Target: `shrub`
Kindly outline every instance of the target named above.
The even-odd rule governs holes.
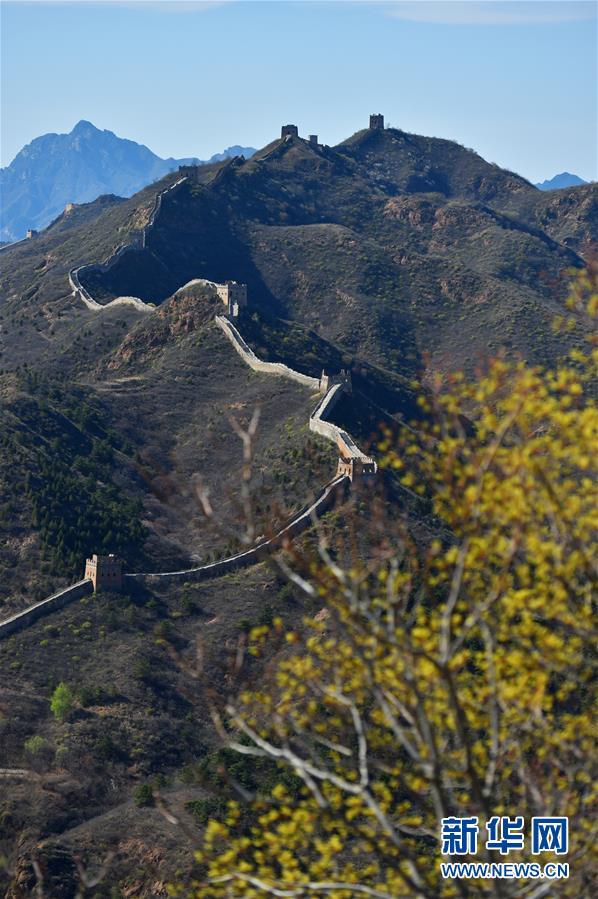
[[[33,757],[37,757],[43,754],[48,747],[48,743],[41,735],[33,735],[25,741],[24,747],[26,752]]]
[[[54,691],[50,704],[51,710],[57,720],[61,721],[65,720],[73,708],[74,698],[70,688],[65,682],[60,682]]]
[[[134,803],[138,807],[146,807],[154,804],[154,799],[152,786],[147,783],[139,785],[134,791],[133,796]]]

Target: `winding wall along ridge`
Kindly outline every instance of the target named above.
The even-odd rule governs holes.
[[[337,494],[343,492],[351,480],[347,474],[341,473],[326,484],[314,502],[300,511],[273,537],[252,548],[225,559],[202,566],[173,572],[124,574],[124,580],[131,582],[165,582],[182,578],[200,580],[221,575],[259,562],[272,550],[282,545],[285,540],[303,531],[330,507]],[[309,429],[336,443],[345,456],[373,465],[375,472],[375,463],[362,452],[349,434],[325,419],[342,395],[344,385],[337,383],[332,386],[318,403],[309,420]],[[93,581],[85,579],[58,592],[0,623],[0,639],[26,627],[44,615],[62,607],[77,598],[93,591]],[[281,363],[272,363],[259,359],[227,317],[216,315],[216,322],[241,357],[253,370],[285,377],[313,390],[320,390],[319,380],[296,371]],[[116,305],[130,304],[145,312],[154,311],[155,307],[135,297],[119,297],[104,305],[97,303],[81,283],[78,274],[84,270],[106,271],[125,253],[133,248],[133,244],[121,245],[104,264],[93,264],[81,266],[69,272],[69,281],[74,294],[80,298],[88,308],[98,311]],[[142,245],[146,247],[147,231],[153,227],[162,202],[162,197],[186,181],[185,176],[158,194],[148,224],[143,230]],[[217,285],[208,279],[196,278],[179,287],[175,294],[194,284]]]
[[[264,361],[259,358],[243,339],[238,330],[229,319],[223,316],[217,315],[215,321],[223,331],[237,352],[253,370],[286,377],[314,390],[319,390],[319,380],[296,371],[281,363],[273,363]]]
[[[287,538],[293,537],[306,529],[331,506],[337,494],[343,493],[349,479],[345,474],[336,477],[324,487],[317,498],[308,506],[295,515],[287,525],[271,538],[248,550],[236,554],[231,557],[201,566],[177,571],[157,573],[136,573],[124,575],[124,580],[147,583],[163,583],[184,578],[188,580],[201,580],[222,575],[261,562],[272,550],[281,546]]]
[[[117,305],[132,305],[139,311],[147,313],[155,310],[155,305],[144,302],[141,298],[128,296],[118,297],[105,304],[98,303],[81,283],[79,275],[85,272],[95,272],[106,273],[117,261],[121,256],[137,247],[138,242],[132,242],[117,248],[105,263],[92,263],[83,265],[71,270],[68,276],[70,285],[74,296],[79,298],[88,308],[94,311],[101,311]],[[155,225],[156,218],[161,208],[163,197],[168,193],[178,188],[187,180],[186,176],[181,178],[157,194],[151,214],[147,224],[142,231],[140,244],[144,249],[147,245],[147,237]]]
[[[337,495],[341,495],[350,483],[347,474],[340,474],[327,483],[313,502],[301,510],[274,536],[249,549],[222,560],[193,568],[170,572],[154,573],[133,573],[124,575],[124,583],[165,583],[178,580],[202,580],[222,575],[260,562],[273,550],[281,546],[286,540],[304,531],[332,505]],[[25,628],[43,616],[61,608],[77,598],[93,592],[92,580],[85,579],[58,592],[0,623],[0,639]],[[297,372],[283,364],[263,362],[255,355],[229,320],[217,315],[216,320],[232,344],[242,357],[254,370],[286,377],[312,389],[319,389],[319,381]],[[323,420],[322,416],[330,411],[341,395],[342,385],[336,383],[318,403],[310,418],[310,429],[338,443],[339,428]],[[212,283],[199,278],[190,283]],[[346,436],[356,448],[354,442]]]
[[[333,408],[341,397],[343,390],[343,384],[335,384],[328,392],[311,415],[309,426],[311,430],[335,442],[344,457],[356,460],[366,465],[373,466],[373,473],[377,470],[376,464],[371,457],[365,455],[348,432],[330,422],[325,420],[324,416],[330,413]]]
[[[319,402],[309,419],[309,430],[334,442],[346,458],[351,458],[366,464],[372,464],[373,460],[362,452],[349,434],[337,426],[325,420],[325,416],[330,413],[341,397],[344,389],[342,384],[338,383],[333,385]],[[229,319],[223,316],[216,316],[216,321],[238,353],[253,370],[285,377],[318,391],[320,384],[319,380],[300,373],[281,363],[273,363],[260,360],[244,340],[235,326]]]

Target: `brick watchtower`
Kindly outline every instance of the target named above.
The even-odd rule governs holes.
[[[85,579],[91,579],[94,587],[94,591],[101,589],[116,591],[122,590],[122,562],[113,553],[105,556],[95,554],[86,560],[85,573]]]
[[[219,297],[226,306],[228,315],[233,317],[237,317],[240,310],[247,306],[247,285],[232,280],[230,280],[222,284],[216,284],[216,291]]]
[[[384,115],[380,114],[371,114],[369,120],[369,126],[370,130],[384,130]]]
[[[298,126],[293,124],[288,124],[281,127],[281,138],[283,139],[289,137],[298,137]]]
[[[342,384],[345,392],[351,394],[352,392],[352,379],[351,372],[345,369],[341,369],[340,373],[334,374],[329,374],[323,368],[319,383],[319,391],[321,394],[325,394],[336,384]]]

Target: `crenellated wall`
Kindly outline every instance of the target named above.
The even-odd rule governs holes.
[[[282,363],[273,363],[260,360],[244,340],[235,326],[225,316],[216,316],[216,322],[228,338],[237,352],[253,370],[269,374],[278,375],[292,380],[314,390],[319,390],[319,380],[295,371]]]
[[[124,575],[124,583],[133,582],[150,584],[155,583],[167,583],[181,579],[190,580],[202,580],[223,575],[260,562],[274,550],[282,546],[287,538],[291,538],[305,530],[319,517],[331,507],[336,497],[342,494],[348,485],[349,479],[345,475],[336,477],[325,486],[317,498],[293,517],[290,522],[273,537],[262,542],[257,546],[228,558],[195,568],[163,573],[137,573]]]
[[[181,186],[188,179],[184,177],[179,179],[167,188],[157,194],[151,214],[147,224],[143,229],[140,240],[118,247],[105,263],[92,263],[80,266],[69,272],[69,281],[74,296],[78,297],[88,308],[94,311],[101,311],[114,306],[123,305],[131,305],[142,312],[154,312],[155,306],[147,303],[137,297],[126,296],[118,297],[105,304],[98,303],[81,283],[80,275],[86,272],[107,273],[121,257],[126,253],[140,246],[144,249],[147,245],[147,237],[153,228],[165,195]]]
[[[346,388],[346,378],[342,381],[335,383],[318,403],[309,420],[309,430],[330,440],[338,446],[342,459],[358,462],[368,474],[375,474],[377,469],[375,461],[363,453],[349,434],[337,426],[325,420],[339,400]],[[235,326],[225,316],[216,316],[216,321],[242,358],[253,370],[285,377],[318,391],[323,380],[309,377],[293,370],[281,363],[271,363],[260,360],[244,340]]]
[[[93,585],[91,579],[85,579],[62,590],[16,614],[0,623],[0,639],[11,635],[25,628],[42,617],[62,608],[74,600],[93,593]]]

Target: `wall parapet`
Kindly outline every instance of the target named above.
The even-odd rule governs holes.
[[[344,492],[349,480],[346,475],[340,475],[324,486],[317,498],[309,505],[301,510],[273,537],[262,542],[256,546],[225,559],[194,568],[177,571],[158,573],[138,573],[126,574],[122,577],[125,583],[165,583],[183,578],[190,580],[202,580],[220,576],[257,563],[267,557],[269,553],[283,545],[287,538],[291,538],[305,530],[318,518],[331,507],[336,497]]]
[[[5,620],[0,623],[0,639],[7,637],[25,628],[42,617],[64,607],[76,599],[93,593],[93,585],[91,579],[83,579],[75,584],[61,590]]]
[[[315,390],[319,390],[319,380],[298,372],[281,363],[266,362],[260,359],[248,345],[242,337],[236,327],[226,317],[217,315],[215,321],[224,332],[238,353],[252,370],[275,375],[282,376]]]
[[[80,275],[86,272],[107,273],[124,254],[140,247],[145,249],[147,245],[147,236],[153,228],[158,214],[161,208],[164,195],[172,191],[184,183],[188,178],[182,177],[157,194],[147,225],[143,228],[140,239],[118,247],[104,263],[91,263],[80,266],[70,271],[68,277],[71,288],[74,296],[79,298],[88,308],[94,311],[99,311],[120,305],[133,305],[139,312],[154,312],[155,306],[147,303],[138,297],[126,296],[118,297],[105,304],[98,303],[80,281]]]
[[[339,449],[340,455],[338,473],[349,474],[351,481],[355,475],[376,475],[377,466],[374,460],[362,452],[349,434],[337,426],[325,420],[324,416],[330,413],[350,384],[350,379],[345,372],[327,391],[325,395],[318,403],[309,420],[309,429],[335,443]],[[320,390],[323,379],[312,378],[295,371],[282,363],[271,363],[260,360],[242,337],[230,320],[223,316],[216,316],[216,321],[244,361],[255,371],[283,376],[316,390]]]

